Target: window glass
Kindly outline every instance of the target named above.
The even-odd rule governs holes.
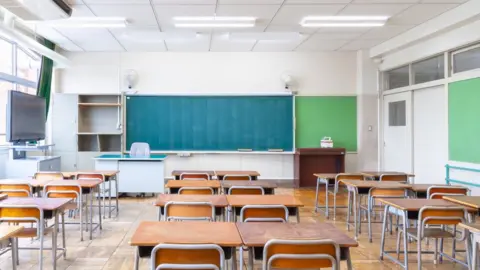
[[[27,80],[36,82],[38,80],[40,65],[41,64],[40,57],[37,57],[32,51],[28,54],[17,46],[17,77]]]
[[[13,67],[13,61],[12,52],[13,52],[12,48],[13,45],[7,41],[1,38],[0,39],[0,72],[12,75]]]
[[[0,80],[0,136],[4,135],[6,131],[6,112],[7,96],[7,92],[10,90],[14,89],[14,85],[10,82]],[[0,146],[2,143],[2,141],[0,141]]]
[[[458,53],[453,54],[453,73],[463,72],[466,71],[476,69],[480,69],[480,47],[476,47],[469,50]]]
[[[390,102],[389,105],[389,126],[406,126],[406,101],[399,101],[395,102]]]
[[[402,67],[385,72],[385,74],[386,86],[388,90],[407,86],[410,84],[409,81],[409,66],[407,65]]]
[[[444,78],[444,54],[432,58],[412,64],[413,84],[417,84],[437,80]]]

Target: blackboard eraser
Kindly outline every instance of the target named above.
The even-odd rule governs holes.
[[[254,150],[252,149],[237,149],[237,151],[242,152],[251,152]]]
[[[269,152],[282,152],[285,150],[281,149],[268,149]]]

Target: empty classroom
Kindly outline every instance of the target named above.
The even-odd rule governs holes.
[[[480,270],[480,0],[8,0],[0,0],[0,270],[130,270],[199,269],[234,270],[304,269],[365,270],[369,269]]]

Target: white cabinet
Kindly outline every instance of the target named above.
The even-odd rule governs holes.
[[[61,171],[61,158],[58,156],[39,156],[37,157],[28,157],[24,159],[12,160],[14,159],[9,159],[6,164],[6,178],[24,178],[33,177],[37,171]]]
[[[78,95],[70,94],[56,94],[53,96],[52,113],[52,138],[54,145],[54,152],[66,152],[68,151],[77,152],[77,138],[76,134],[77,128],[77,119],[78,111],[77,109]]]

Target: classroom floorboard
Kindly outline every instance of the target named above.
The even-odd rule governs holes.
[[[153,198],[140,199],[134,198],[125,198],[120,201],[121,210],[118,218],[106,219],[104,223],[104,230],[100,233],[95,231],[93,240],[88,240],[88,233],[85,241],[80,242],[80,234],[76,225],[66,225],[67,245],[67,259],[58,259],[57,270],[98,270],[102,269],[115,270],[133,270],[133,259],[134,249],[128,243],[130,238],[140,221],[145,220],[155,220],[157,215],[156,208],[152,205]],[[380,224],[375,224],[373,228],[373,243],[368,243],[367,224],[362,227],[363,231],[359,238],[359,247],[351,249],[352,260],[354,269],[402,269],[389,261],[379,261]],[[323,213],[314,213],[314,207],[315,190],[309,189],[278,188],[276,194],[293,194],[299,197],[305,205],[301,210],[301,222],[308,222],[312,223],[327,222],[331,223],[346,232],[345,217],[345,209],[338,209],[336,221],[326,220]],[[20,251],[20,265],[17,270],[38,269],[37,260],[37,251]],[[441,264],[434,265],[432,255],[423,255],[423,270],[437,269],[467,269],[460,265],[454,264],[446,260]],[[0,256],[0,269],[11,269],[11,262],[10,253]],[[44,251],[44,269],[52,269],[50,251]],[[410,254],[409,269],[417,269],[416,254]],[[395,248],[395,235],[389,236],[386,246],[390,250]],[[39,243],[33,243],[28,239],[20,239],[20,245],[34,245]],[[140,269],[144,270],[148,269],[148,260],[141,260]],[[444,250],[450,254],[451,244],[447,240]],[[48,234],[44,246],[50,246],[51,239]],[[256,262],[255,269],[261,269],[261,262]],[[345,203],[346,197],[340,197],[339,203]],[[410,244],[410,250],[415,250],[417,244]],[[429,250],[433,250],[433,239],[430,243]],[[324,199],[324,192],[319,200],[323,204]],[[342,262],[341,269],[346,269],[346,263]],[[457,258],[463,258],[463,254],[459,253]],[[463,243],[459,243],[458,248],[463,248]],[[353,231],[348,232],[353,238]]]

